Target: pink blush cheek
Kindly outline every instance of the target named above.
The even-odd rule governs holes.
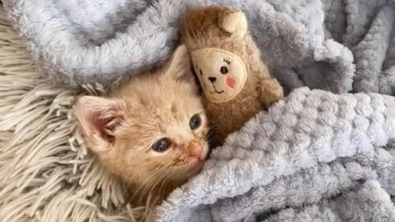
[[[226,79],[226,84],[228,87],[233,89],[235,84],[235,82],[233,78],[229,77],[227,78]]]

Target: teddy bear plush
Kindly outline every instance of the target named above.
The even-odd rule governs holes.
[[[245,123],[259,112],[269,107],[274,103],[283,98],[283,88],[276,79],[271,76],[266,65],[262,62],[260,52],[248,31],[248,23],[245,15],[239,8],[219,6],[208,6],[196,9],[184,17],[182,27],[182,40],[186,47],[190,56],[193,68],[198,79],[204,95],[203,100],[209,120],[213,126],[214,132],[214,145],[220,145],[230,133],[240,129]]]

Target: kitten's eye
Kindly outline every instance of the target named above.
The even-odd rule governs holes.
[[[202,120],[201,122],[201,117],[197,114],[193,116],[192,116],[189,123],[190,128],[193,130],[197,129],[201,124]]]
[[[223,74],[227,74],[229,72],[228,67],[224,66],[221,66],[220,68],[220,72]]]
[[[169,139],[167,138],[163,138],[159,140],[153,145],[152,145],[151,149],[157,152],[163,152],[167,150],[170,146],[171,143]]]

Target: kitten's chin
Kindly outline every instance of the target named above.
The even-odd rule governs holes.
[[[188,171],[190,172],[192,176],[197,174],[202,168],[204,164],[204,160],[194,159],[192,159],[188,167]]]

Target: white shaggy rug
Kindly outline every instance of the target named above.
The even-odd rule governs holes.
[[[78,93],[56,86],[52,86],[40,75],[25,48],[9,23],[2,8],[0,12],[0,222],[9,222],[40,221],[45,222],[82,221],[135,221],[144,214],[143,209],[133,209],[127,203],[127,197],[121,183],[103,170],[81,144],[81,138],[75,131],[72,114],[72,107],[78,96]],[[101,87],[86,87],[87,91],[91,93],[98,92]]]

